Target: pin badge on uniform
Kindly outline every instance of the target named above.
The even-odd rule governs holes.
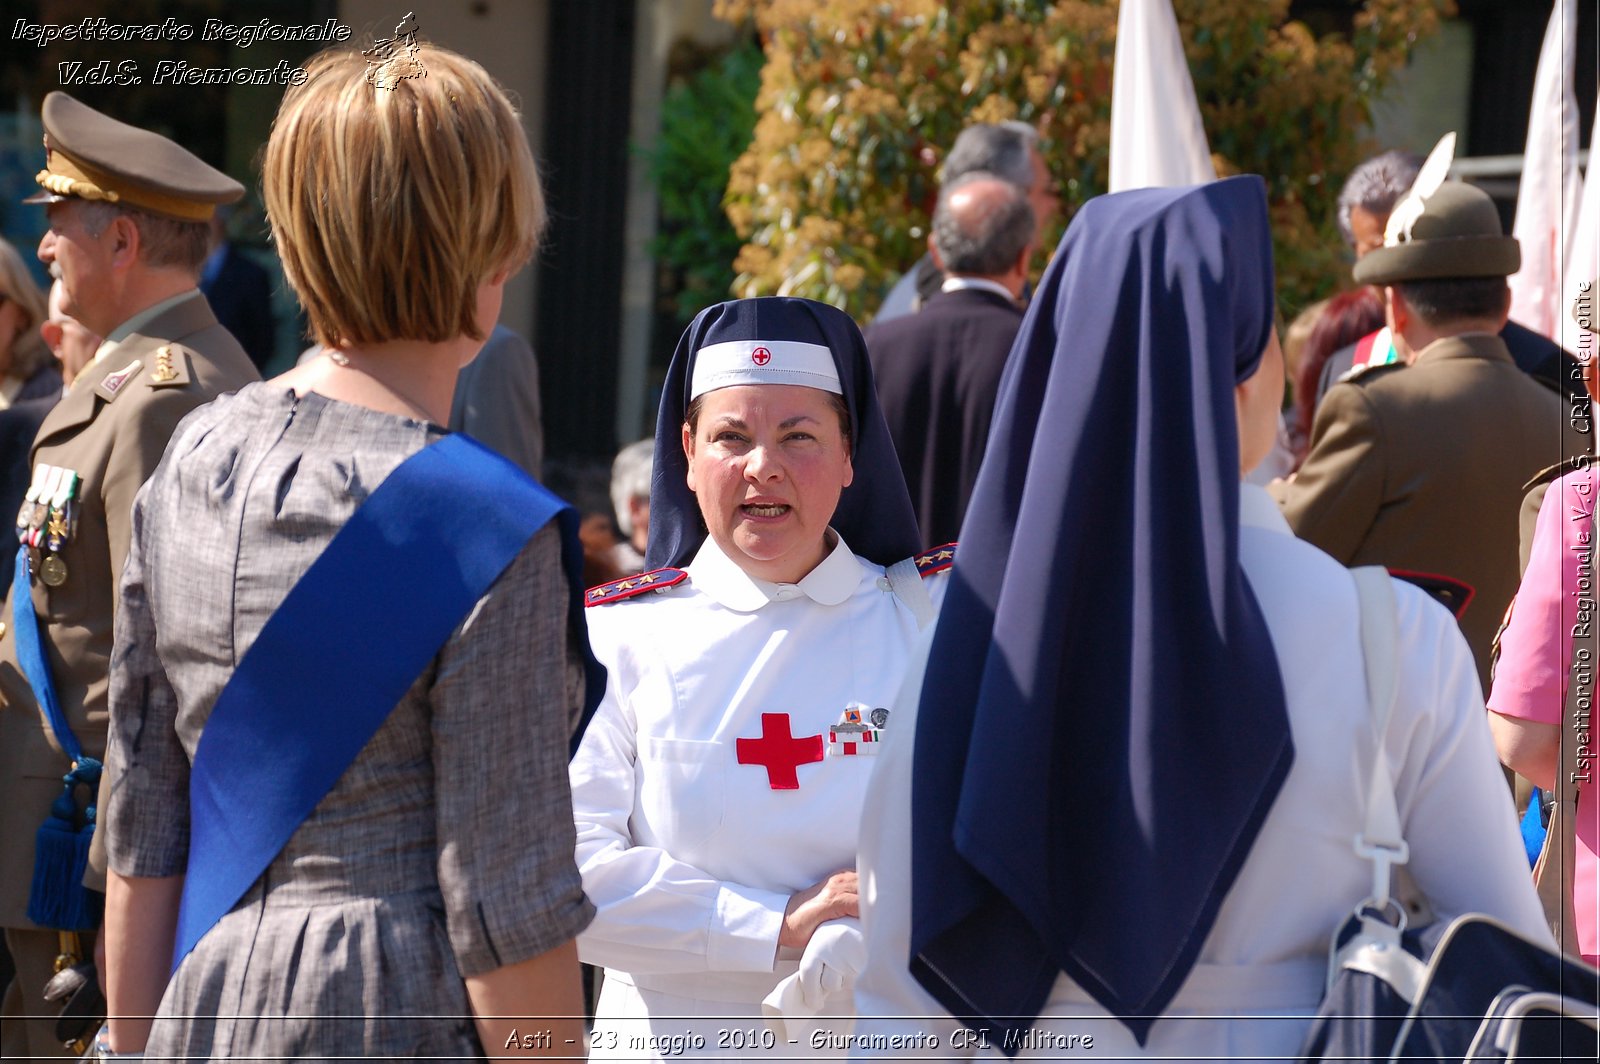
[[[829,728],[826,753],[830,757],[876,755],[882,741],[884,728],[888,718],[888,710],[881,707],[872,708],[860,703],[851,703],[841,714],[839,721]]]

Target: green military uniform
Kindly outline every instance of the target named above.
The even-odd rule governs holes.
[[[156,466],[177,423],[193,408],[258,377],[240,344],[216,321],[203,295],[196,288],[142,310],[117,329],[42,424],[30,457],[40,479],[75,477],[75,518],[54,549],[41,542],[30,589],[40,635],[60,706],[86,756],[103,758],[107,731],[107,685],[118,584],[131,539],[130,514],[134,496]],[[53,1035],[55,1011],[40,995],[61,950],[57,933],[33,925],[27,914],[37,831],[59,794],[70,764],[44,717],[18,659],[14,592],[0,619],[0,854],[0,923],[18,970],[6,997],[5,1054],[65,1054]],[[164,138],[117,123],[56,92],[46,101],[45,122],[51,165],[39,177],[47,202],[70,196],[119,202],[198,223],[196,214],[244,189]],[[160,160],[159,186],[144,190],[145,163]],[[69,293],[79,305],[94,300],[91,293]]]
[[[1349,566],[1380,564],[1396,570],[1443,576],[1469,584],[1474,594],[1459,619],[1487,691],[1491,642],[1519,581],[1519,512],[1526,483],[1540,470],[1587,447],[1559,397],[1518,370],[1500,338],[1484,331],[1439,338],[1418,353],[1413,363],[1384,366],[1353,374],[1329,390],[1315,417],[1308,456],[1294,480],[1270,487],[1295,533]],[[1519,268],[1516,240],[1503,235],[1494,205],[1485,192],[1447,181],[1416,207],[1402,232],[1391,223],[1390,243],[1361,259],[1354,272],[1357,282],[1378,284],[1435,279],[1505,276]]]

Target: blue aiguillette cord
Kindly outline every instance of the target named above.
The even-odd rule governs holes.
[[[62,749],[75,764],[83,759],[82,749],[59,705],[51,673],[40,638],[37,618],[32,599],[31,575],[28,546],[20,546],[16,559],[12,595],[15,636],[19,664]]]
[[[243,897],[362,749],[462,620],[540,528],[553,518],[560,520],[571,595],[568,618],[581,626],[581,559],[575,511],[500,456],[459,433],[423,449],[400,465],[350,518],[273,614],[219,696],[196,749],[190,780],[191,840],[173,962],[174,970],[205,933]],[[604,676],[584,643],[589,687],[585,723],[603,691]]]

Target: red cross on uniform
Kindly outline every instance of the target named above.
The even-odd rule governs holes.
[[[759,366],[763,366],[769,363],[771,359],[770,351],[764,347],[756,347],[753,351],[751,357],[753,362]]]
[[[737,763],[759,765],[767,769],[770,789],[799,789],[797,770],[798,765],[822,761],[824,757],[824,742],[821,734],[803,737],[792,737],[788,713],[762,713],[762,736],[758,739],[740,738],[736,740]]]

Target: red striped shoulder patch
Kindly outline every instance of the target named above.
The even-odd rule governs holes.
[[[670,567],[655,570],[590,588],[585,594],[585,606],[589,607],[621,601],[632,598],[649,591],[658,591],[681,583],[689,579],[686,571]]]

